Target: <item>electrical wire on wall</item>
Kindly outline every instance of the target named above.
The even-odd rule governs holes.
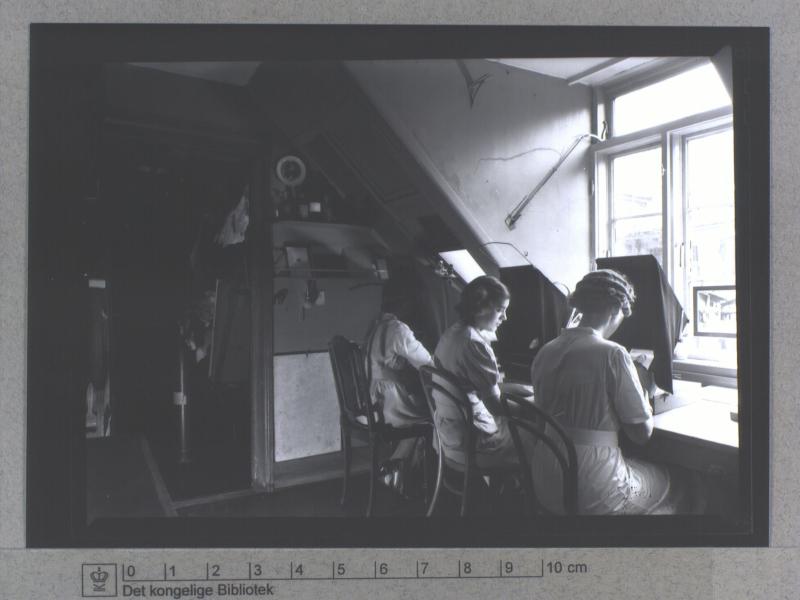
[[[490,241],[480,245],[481,247],[485,247],[491,245],[503,245],[512,247],[529,265],[534,266],[532,262],[529,260],[527,251],[523,252],[514,244],[510,242],[498,241]]]
[[[481,248],[490,245],[504,245],[512,247],[528,264],[534,268],[536,268],[528,257],[528,251],[522,251],[514,244],[510,242],[498,241],[492,241],[481,244]],[[551,282],[558,287],[562,287],[565,291],[565,296],[568,297],[571,293],[570,288],[566,284],[556,281]]]

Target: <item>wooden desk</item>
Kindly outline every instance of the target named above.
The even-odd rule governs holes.
[[[738,436],[738,423],[733,421],[730,417],[730,407],[725,404],[701,399],[655,416],[654,421],[654,430],[668,436],[688,438],[692,438],[710,445],[719,445],[737,449],[739,441]]]
[[[679,465],[701,472],[734,477],[738,475],[738,424],[730,419],[730,405],[698,398],[690,403],[654,416],[654,432],[651,439],[646,445],[636,448],[635,454],[659,462]]]

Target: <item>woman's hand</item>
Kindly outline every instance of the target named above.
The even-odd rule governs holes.
[[[652,437],[654,420],[651,415],[646,422],[641,423],[631,424],[622,423],[622,428],[629,439],[633,442],[639,445],[643,445]]]
[[[513,382],[502,382],[500,385],[500,389],[502,393],[507,393],[532,399],[534,394],[533,388],[531,385]]]
[[[640,384],[648,399],[655,395],[656,387],[654,376],[650,370],[644,367],[641,363],[634,361],[634,365],[636,369]]]

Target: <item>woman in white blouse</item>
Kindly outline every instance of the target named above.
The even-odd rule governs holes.
[[[532,364],[532,381],[538,406],[555,418],[566,430],[575,444],[578,458],[578,511],[582,514],[644,514],[652,511],[664,501],[670,488],[669,472],[664,467],[624,457],[619,447],[618,434],[621,429],[634,443],[643,444],[650,438],[653,428],[652,412],[641,386],[635,365],[626,349],[608,339],[631,312],[635,296],[633,287],[623,275],[611,270],[599,270],[587,274],[577,285],[569,300],[572,307],[581,314],[578,326],[564,331],[540,350]],[[537,495],[544,506],[555,512],[562,512],[561,472],[554,456],[543,444],[539,444],[533,453],[532,472]]]
[[[510,293],[503,283],[491,276],[482,276],[473,280],[463,289],[457,309],[460,319],[443,333],[434,353],[436,364],[455,376],[472,403],[473,422],[477,430],[476,449],[476,461],[479,467],[491,467],[518,463],[518,458],[508,424],[501,411],[500,402],[502,376],[491,344],[496,338],[496,330],[506,319],[506,311],[510,301]],[[446,404],[434,415],[442,443],[447,449],[448,457],[463,461],[465,436],[462,419]],[[532,440],[523,434],[523,443],[532,445]]]
[[[371,327],[366,340],[367,364],[371,401],[379,409],[386,424],[399,428],[431,421],[430,412],[416,371],[422,366],[433,364],[430,353],[417,338],[407,322],[414,318],[416,290],[403,289],[399,283],[390,282],[384,289],[381,314]],[[416,468],[421,458],[420,440],[410,438],[398,441],[388,462],[383,465],[384,481],[398,492],[407,493],[406,480],[412,469]]]

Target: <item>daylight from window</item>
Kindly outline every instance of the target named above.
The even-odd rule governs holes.
[[[698,286],[721,285],[735,285],[734,176],[733,145],[733,130],[728,128],[718,132],[687,139],[685,145],[686,240],[687,256],[685,274],[685,298],[692,303],[695,299],[694,288]],[[685,350],[691,358],[703,358],[736,365],[736,342],[735,338],[689,336],[684,341]],[[736,312],[735,303],[726,305],[726,325],[729,333],[735,333]]]
[[[713,65],[708,64],[682,73],[659,82],[619,96],[613,101],[613,132],[615,136],[623,135],[699,113],[731,105],[731,99]]]
[[[714,66],[710,63],[613,98],[613,137],[626,136],[624,146],[600,155],[607,195],[598,226],[605,228],[598,236],[601,254],[616,256],[651,254],[658,259],[690,319],[701,314],[706,321],[696,336],[693,322],[676,349],[676,359],[710,361],[716,365],[736,368],[735,245],[733,131],[730,116],[707,111],[731,106],[731,101]],[[731,292],[719,292],[722,287],[732,288]]]
[[[448,263],[453,266],[453,270],[467,283],[479,276],[485,275],[485,273],[472,256],[466,249],[441,252],[440,257]]]
[[[613,190],[611,224],[612,255],[617,256],[653,254],[663,266],[662,233],[661,149],[658,147],[624,155],[614,158],[612,162],[612,182]]]

